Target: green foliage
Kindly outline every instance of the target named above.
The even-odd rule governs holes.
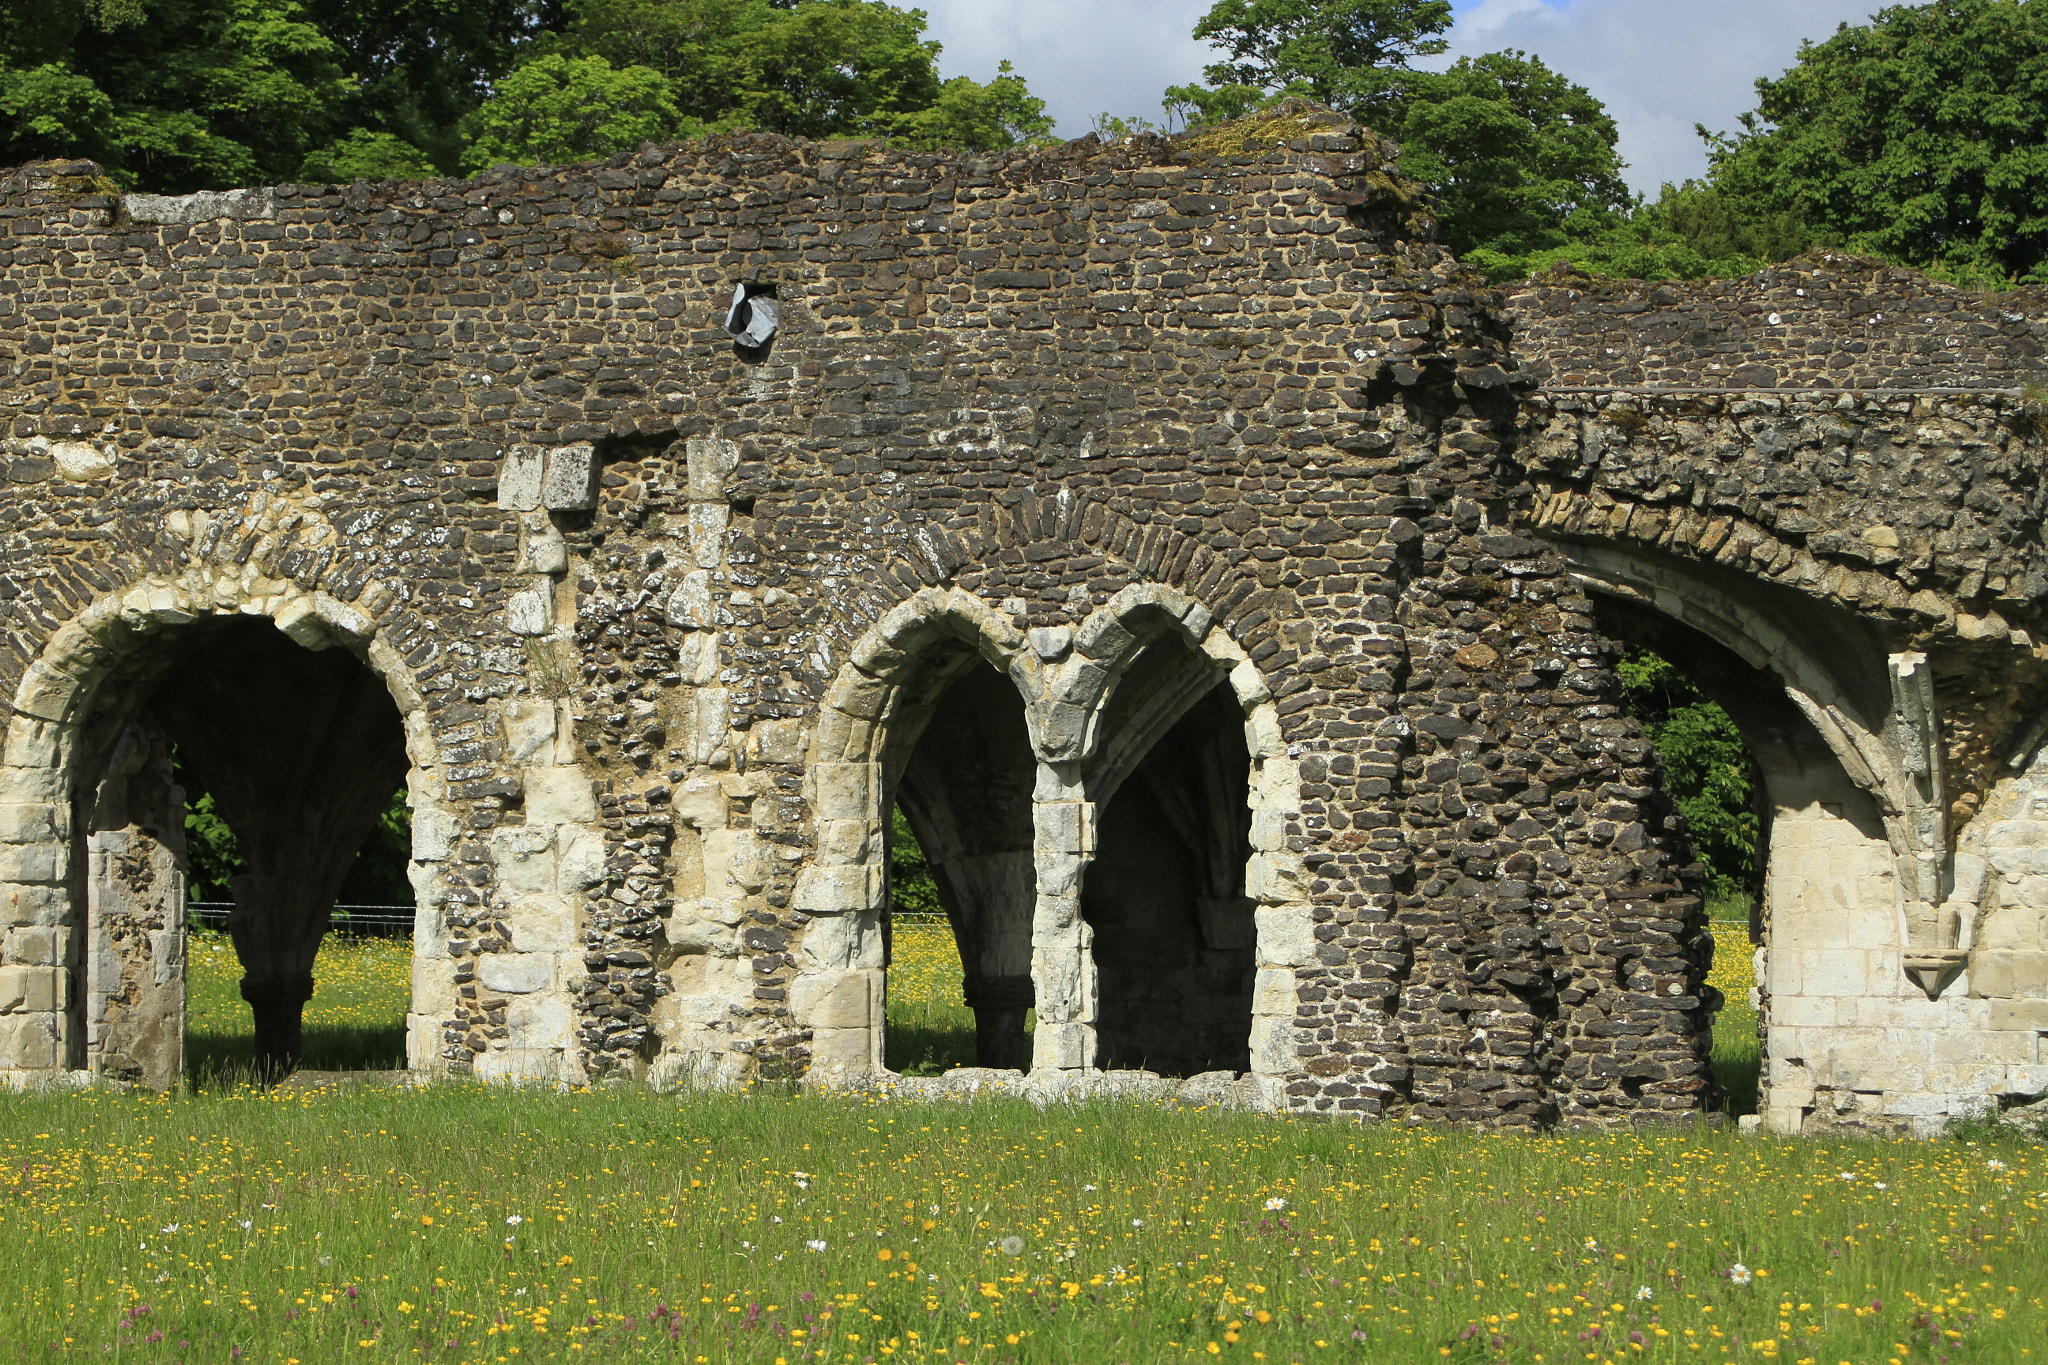
[[[391,133],[358,128],[309,154],[300,170],[300,178],[311,183],[335,183],[357,180],[414,179],[434,177],[438,171],[422,150]]]
[[[472,171],[500,164],[559,164],[603,157],[675,135],[681,120],[662,74],[642,65],[616,68],[602,56],[572,57],[549,53],[519,67],[501,83],[496,94],[472,116],[473,137],[463,159]]]
[[[1630,713],[1643,722],[1644,730],[1663,760],[1669,788],[1684,816],[1698,858],[1709,870],[1709,894],[1725,895],[1754,890],[1759,883],[1757,777],[1753,759],[1729,716],[1671,663],[1646,649],[1631,649],[1617,665]]]
[[[1291,95],[1303,96],[1380,126],[1379,114],[1399,99],[1419,74],[1408,69],[1410,59],[1444,52],[1453,16],[1450,0],[1217,0],[1192,31],[1195,38],[1211,42],[1225,57],[1204,69],[1205,86],[1177,86],[1166,91],[1166,103],[1192,125],[1242,116],[1261,102]]]
[[[604,157],[639,145],[741,127],[812,137],[878,136],[916,147],[1000,148],[1047,139],[1053,122],[1007,63],[990,82],[941,78],[923,14],[875,0],[55,0],[0,8],[0,162],[79,156],[100,161],[123,188],[173,193],[264,182],[427,177],[508,162],[530,164]]]
[[[236,838],[224,819],[217,813],[211,793],[201,793],[195,798],[188,798],[185,820],[187,851],[187,896],[191,901],[224,902],[232,899],[231,880],[247,870],[246,862],[240,854]]]
[[[892,913],[943,914],[944,910],[928,860],[900,805],[892,810],[890,849],[890,896]]]
[[[1886,7],[1866,25],[1843,25],[1826,42],[1803,44],[1798,63],[1779,78],[1758,80],[1759,105],[1733,137],[1710,137],[1710,180],[1735,216],[1750,224],[1801,222],[1813,240],[1941,271],[1968,283],[2048,280],[2048,5],[2035,0],[1937,0],[1932,4]]]
[[[1462,59],[1442,74],[1416,73],[1400,99],[1390,104],[1378,128],[1402,144],[1402,171],[1431,188],[1440,203],[1440,239],[1462,254],[1481,250],[1509,254],[1531,251],[1602,231],[1625,220],[1633,199],[1622,179],[1616,126],[1599,100],[1528,54],[1512,51]]]

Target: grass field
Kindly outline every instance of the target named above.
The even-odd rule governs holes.
[[[1982,1132],[1923,1143],[1782,1141],[1722,1133],[1494,1136],[1108,1104],[1035,1109],[1015,1101],[919,1106],[816,1097],[483,1091],[453,1086],[7,1096],[0,1108],[0,1359],[317,1362],[396,1359],[512,1365],[529,1361],[1114,1363],[1219,1357],[1256,1361],[1781,1361],[1789,1365],[2029,1361],[2048,1353],[2048,1275],[2041,1258],[2048,1175],[2042,1148]],[[324,956],[309,1037],[374,1037],[402,1005],[403,943],[341,941]],[[226,1048],[233,969],[194,944],[194,1035]],[[910,997],[911,962],[930,973],[929,1034],[951,1037],[944,971],[899,939],[899,995]]]

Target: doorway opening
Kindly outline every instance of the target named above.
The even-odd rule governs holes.
[[[933,1074],[964,1065],[1029,1071],[1033,1023],[1032,926],[1036,897],[1032,798],[1036,772],[1022,697],[1007,678],[965,647],[933,664],[923,693],[906,698],[893,720],[885,758],[883,810],[888,814],[890,888],[882,929],[888,970],[885,1066],[905,1074]]]
[[[228,617],[187,624],[105,686],[81,727],[74,782],[74,903],[85,908],[84,1028],[76,1034],[94,1069],[160,1086],[211,1071],[277,1079],[308,1060],[307,1008],[332,957],[323,953],[337,900],[350,880],[384,900],[409,851],[409,822],[392,801],[409,768],[400,713],[383,682],[356,657],[341,648],[306,649],[262,617]],[[356,998],[335,1026],[315,1012],[313,1063],[327,1066],[402,1065],[404,1012],[410,991],[410,944],[402,936],[367,966],[376,979],[350,982],[350,970],[331,971],[330,1003]],[[194,914],[191,890],[225,896]]]
[[[1249,1071],[1256,940],[1254,901],[1246,895],[1245,874],[1251,852],[1250,757],[1243,708],[1213,662],[1170,633],[1149,644],[1120,680],[1104,715],[1102,755],[1088,790],[1099,814],[1095,855],[1086,873],[1080,908],[1092,934],[1097,990],[1098,1065],[1106,1069],[1142,1069],[1168,1076]]]

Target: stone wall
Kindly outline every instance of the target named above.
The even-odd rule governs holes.
[[[898,797],[937,845],[967,799],[931,773],[981,745],[994,772],[1032,775],[1004,830],[951,847],[955,923],[992,945],[974,971],[991,1048],[1029,991],[1033,1076],[1054,1088],[1164,1048],[1132,1020],[1176,1008],[1208,1041],[1161,1066],[1248,1065],[1248,1088],[1270,1107],[1533,1126],[1695,1115],[1709,1099],[1707,940],[1680,824],[1639,727],[1625,716],[1595,598],[1638,589],[1638,565],[1588,562],[1587,546],[1656,551],[1863,623],[1880,677],[1822,697],[1868,747],[1870,781],[1908,784],[1903,858],[1948,857],[1943,801],[1914,770],[1911,646],[1965,634],[2007,681],[1979,728],[2004,742],[2031,648],[2034,553],[1998,500],[2031,445],[1997,403],[1954,411],[1966,464],[1926,457],[1910,498],[1881,496],[1896,413],[1690,415],[1535,397],[1498,298],[1429,241],[1428,209],[1372,134],[1294,105],[1268,119],[1188,136],[967,159],[742,135],[570,169],[416,185],[296,186],[165,201],[94,194],[90,166],[32,165],[0,184],[5,493],[0,499],[0,692],[14,697],[0,773],[8,978],[61,994],[80,960],[33,934],[88,925],[65,876],[72,798],[120,721],[150,701],[150,662],[218,614],[264,616],[299,645],[350,650],[383,679],[407,728],[419,897],[411,1063],[489,1078],[639,1076],[658,1086],[786,1077],[859,1084],[884,1062],[888,811]],[[25,989],[0,1015],[0,1049],[15,1072],[92,1066],[73,1007]],[[962,729],[948,690],[989,666],[1014,693],[1024,724]],[[775,300],[781,330],[762,348],[739,347],[720,324],[736,292]],[[1924,566],[1921,535],[1979,535],[1977,582]],[[1198,878],[1145,877],[1206,831]],[[1790,522],[1783,466],[1826,466]],[[1761,470],[1732,490],[1709,471],[1754,460]],[[1853,560],[1872,582],[1797,567]],[[1775,605],[1764,624],[1798,636],[1807,623]],[[1140,975],[1150,939],[1171,971]]]
[[[1550,389],[1613,388],[1962,390],[2015,389],[2048,381],[2048,297],[2036,289],[1989,295],[1931,281],[1915,272],[1837,253],[1817,253],[1739,279],[1657,283],[1599,280],[1563,269],[1507,290],[1507,313],[1523,370]]]

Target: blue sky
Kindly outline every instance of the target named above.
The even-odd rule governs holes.
[[[1619,125],[1628,178],[1638,191],[1654,194],[1659,183],[1698,175],[1706,163],[1694,123],[1725,131],[1754,103],[1753,79],[1779,73],[1795,60],[1801,38],[1826,38],[1840,22],[1862,22],[1883,0],[1464,0],[1452,38],[1454,54],[1518,48],[1534,53],[1605,101]],[[1158,119],[1159,93],[1165,86],[1197,79],[1210,51],[1187,36],[1210,0],[908,0],[929,13],[931,34],[944,44],[943,70],[987,80],[1001,59],[1010,59],[1059,121],[1061,135],[1080,136],[1100,111]]]

